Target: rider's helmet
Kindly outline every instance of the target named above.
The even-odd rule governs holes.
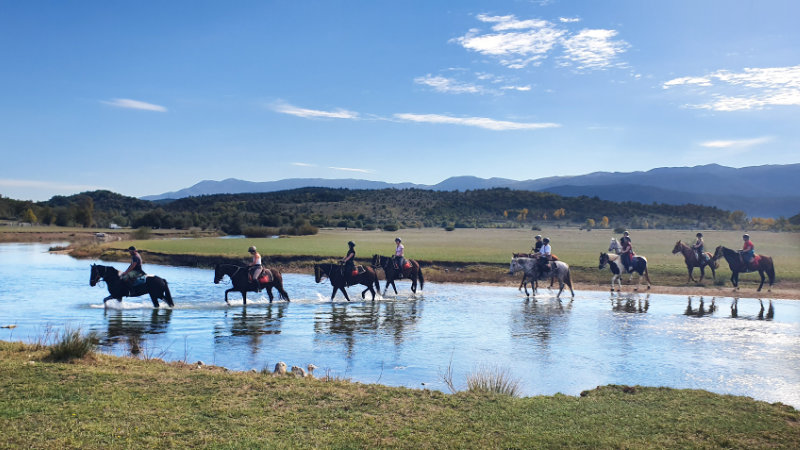
[[[629,236],[629,232],[627,230],[623,232],[624,237],[625,236]]]
[[[254,246],[250,246],[248,249],[249,254],[250,253],[252,253],[256,252],[256,247]]]
[[[542,236],[541,235],[537,235],[536,234],[535,239],[540,240],[538,239],[542,239]]]
[[[747,240],[751,239],[750,238],[749,234],[744,234],[743,237],[743,239]]]
[[[703,237],[703,234],[699,232],[696,235],[696,237],[701,238]]]
[[[401,239],[400,237],[396,237],[395,240],[395,242],[399,243],[403,241]]]
[[[546,244],[550,242],[549,238],[545,238],[544,237],[543,242]]]
[[[136,248],[133,246],[131,246],[127,249],[130,251],[136,251]]]
[[[352,248],[353,246],[354,248],[355,244],[353,241],[349,241],[348,244],[348,246]]]

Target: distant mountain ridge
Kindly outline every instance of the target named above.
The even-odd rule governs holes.
[[[598,172],[574,176],[560,176],[519,181],[505,178],[482,178],[471,176],[450,177],[435,185],[407,183],[391,183],[358,179],[296,178],[263,182],[254,182],[231,178],[220,181],[204,180],[186,189],[162,194],[142,197],[143,200],[161,200],[203,195],[270,192],[309,187],[364,189],[410,188],[445,191],[505,188],[514,190],[545,191],[567,196],[596,196],[604,200],[649,203],[682,204],[691,203],[717,207],[728,210],[743,210],[751,216],[765,217],[792,216],[800,212],[800,164],[755,166],[739,168],[711,164],[702,166],[658,168],[647,171],[627,172]]]

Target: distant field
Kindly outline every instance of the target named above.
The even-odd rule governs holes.
[[[347,252],[347,240],[354,240],[359,260],[367,260],[373,254],[391,255],[394,250],[394,236],[401,236],[406,247],[406,256],[423,261],[506,264],[513,252],[530,250],[536,233],[550,238],[554,254],[574,267],[590,273],[597,268],[599,253],[607,250],[611,236],[620,237],[609,230],[582,231],[576,228],[546,229],[540,232],[520,229],[457,229],[450,232],[439,229],[406,229],[393,233],[380,231],[340,230],[321,230],[318,235],[275,239],[227,239],[211,238],[135,241],[136,245],[148,251],[172,254],[216,255],[246,258],[248,245],[256,245],[264,257],[271,255],[294,256],[342,257]],[[654,276],[667,275],[674,277],[686,274],[682,256],[670,253],[676,241],[693,242],[696,231],[678,230],[632,230],[632,236],[636,253],[647,257]],[[800,233],[750,232],[758,253],[772,256],[775,260],[779,279],[800,280]],[[742,241],[740,231],[704,231],[705,241],[709,252],[719,245],[739,249]],[[125,248],[130,242],[112,243],[113,248]],[[729,276],[730,271],[722,260],[720,269]],[[606,277],[598,274],[598,280]]]

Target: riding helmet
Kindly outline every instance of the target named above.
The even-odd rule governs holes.
[[[349,241],[348,244],[349,247],[354,247],[355,245],[356,244],[352,241]]]
[[[398,237],[394,240],[397,242],[402,242],[401,238],[399,237]]]
[[[127,249],[130,251],[136,251],[136,248],[133,246],[131,246]]]
[[[703,236],[703,234],[698,232],[696,235],[698,238],[702,238]]]
[[[545,238],[544,237],[543,242],[546,244],[550,242],[549,238]]]
[[[248,248],[248,252],[252,253],[256,252],[256,248],[255,246],[251,246]]]
[[[627,230],[623,232],[623,235],[628,236],[629,234],[629,233]]]
[[[743,237],[743,239],[748,239],[750,238],[749,234],[744,234]]]
[[[535,239],[541,239],[542,237],[541,235],[537,235],[536,234]]]

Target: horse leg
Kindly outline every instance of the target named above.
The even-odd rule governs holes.
[[[225,300],[226,304],[230,304],[228,298],[228,293],[234,290],[233,288],[232,288],[225,291]]]
[[[153,304],[154,308],[159,308],[158,296],[157,298],[153,293],[149,293],[150,297]]]
[[[412,293],[416,294],[417,279],[416,275],[413,275],[411,278],[412,282],[411,287]]]
[[[688,277],[687,283],[691,281],[691,282],[695,282],[694,278],[693,277],[693,266],[687,265]]]
[[[246,305],[247,301],[247,297],[246,299],[247,294],[245,293],[248,291],[241,291],[243,301],[243,305]]]
[[[645,264],[644,271],[644,276],[647,282],[647,289],[650,290],[651,288],[651,282],[649,278],[649,271],[647,266]],[[641,276],[640,274],[640,278],[641,280]]]
[[[738,273],[739,272],[733,271],[730,280],[734,287],[734,291],[738,290]]]
[[[269,298],[269,302],[272,303],[273,303],[273,299],[274,299],[272,291],[272,287],[273,286],[269,285],[265,288]]]
[[[700,277],[698,281],[698,283],[701,283],[704,278],[705,274],[704,276],[705,270],[705,266],[700,265],[699,268],[701,273]]]
[[[104,305],[105,305],[107,301],[115,297],[111,296],[113,295],[110,295],[108,296],[103,299]]]
[[[351,301],[347,292],[345,288],[343,287],[338,288],[341,290],[344,296],[349,303]]]
[[[762,288],[765,281],[765,277],[763,269],[762,271],[760,268],[758,272],[761,279],[761,281],[759,287],[758,286],[757,292],[760,292]]]

